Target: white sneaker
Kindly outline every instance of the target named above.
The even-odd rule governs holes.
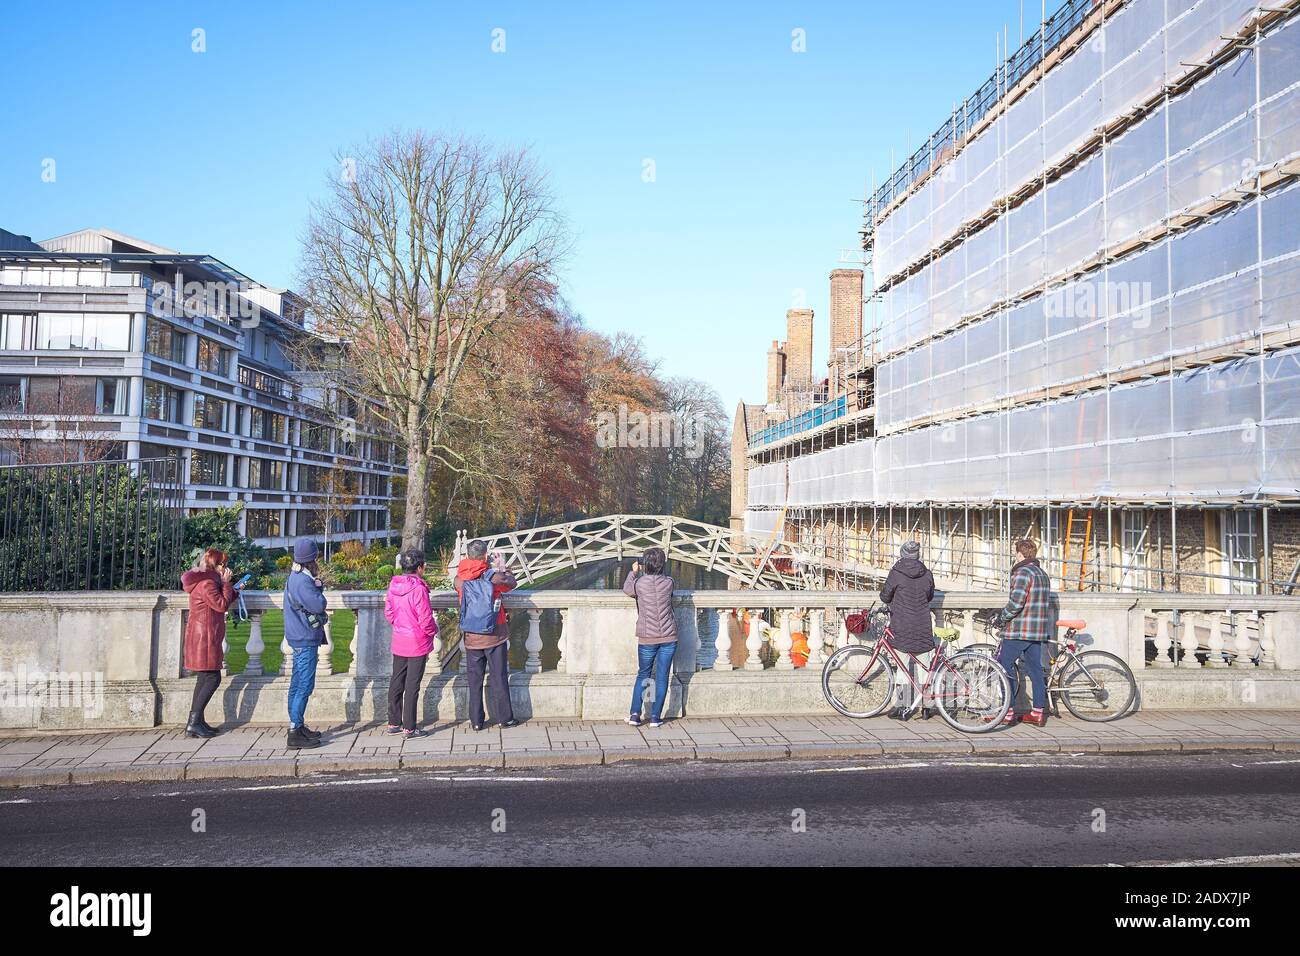
[[[629,715],[624,721],[629,725],[635,727],[641,726],[641,721],[639,715]]]
[[[664,722],[662,718],[658,717],[654,717],[649,722],[649,726],[652,728],[657,728],[661,727]]]

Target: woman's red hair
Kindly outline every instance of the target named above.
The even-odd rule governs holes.
[[[207,569],[214,569],[227,563],[227,557],[226,553],[216,548],[208,548],[204,553],[204,564]]]

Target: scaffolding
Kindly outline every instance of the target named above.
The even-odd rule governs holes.
[[[772,520],[767,508],[789,507],[780,531],[830,583],[881,576],[907,536],[923,540],[936,574],[959,586],[1004,586],[1015,537],[1035,536],[1057,585],[1080,590],[1188,590],[1292,593],[1300,573],[1300,554],[1274,553],[1271,522],[1296,530],[1300,487],[1300,184],[1300,1],[1264,6],[1243,0],[1068,2],[868,201],[863,250],[876,280],[863,339],[843,361],[845,382],[871,397],[834,420],[750,445],[747,525]]]

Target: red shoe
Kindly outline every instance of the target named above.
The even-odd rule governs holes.
[[[1022,719],[1024,723],[1031,724],[1040,727],[1045,726],[1046,721],[1045,714],[1039,710],[1034,710],[1024,715]]]
[[[1009,709],[999,722],[1002,726],[1013,726],[1019,722],[1020,718],[1016,715],[1014,711]],[[990,718],[988,722],[994,722],[995,718]]]

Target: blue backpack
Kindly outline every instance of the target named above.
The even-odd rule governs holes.
[[[496,627],[498,612],[494,598],[494,589],[492,581],[495,572],[489,569],[477,579],[462,581],[459,609],[459,625],[462,633],[486,634],[494,633]]]

